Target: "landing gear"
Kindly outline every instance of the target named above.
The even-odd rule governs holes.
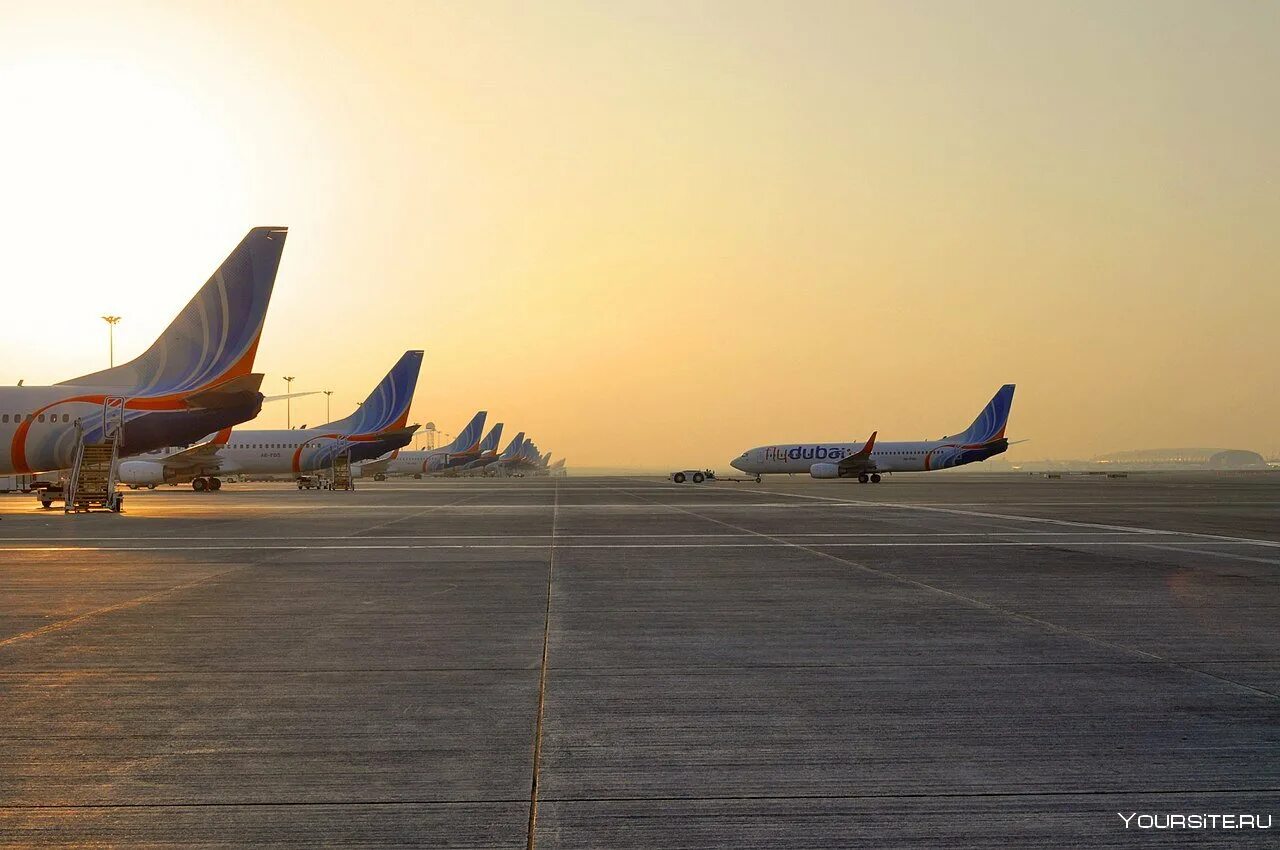
[[[877,473],[873,473],[870,477],[871,483],[876,484],[881,482],[881,475]]]
[[[754,480],[756,484],[762,483],[762,479],[760,475],[757,475]]]
[[[209,485],[211,490],[216,491],[221,490],[222,483],[220,479],[215,477],[209,479]]]
[[[204,492],[208,487],[208,482],[203,477],[197,477],[192,480],[191,485],[194,492]]]
[[[860,473],[858,476],[859,483],[864,484],[868,483],[871,480],[869,475],[865,473]]]

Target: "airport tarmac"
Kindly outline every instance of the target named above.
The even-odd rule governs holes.
[[[124,515],[42,513],[29,495],[0,498],[0,844],[379,846],[586,848],[745,847],[1273,846],[1278,830],[1128,831],[1118,813],[1280,815],[1280,475],[1154,475],[1115,479],[941,473],[869,485],[789,479],[693,486],[648,479],[394,481],[339,493],[298,492],[289,485],[229,485],[217,494],[165,489],[127,494]]]

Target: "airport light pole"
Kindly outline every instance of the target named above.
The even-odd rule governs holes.
[[[121,316],[106,315],[101,317],[109,325],[109,366],[114,367],[114,326],[121,320]]]
[[[291,430],[291,397],[290,399],[292,381],[295,380],[295,376],[286,376],[283,378],[286,382],[287,386],[286,402],[287,416],[287,428]]]
[[[330,398],[333,392],[332,390],[324,390],[323,393],[326,397],[326,422],[331,421],[330,410]]]

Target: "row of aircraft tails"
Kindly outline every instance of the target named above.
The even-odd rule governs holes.
[[[407,422],[424,352],[407,350],[352,415],[316,427],[284,430],[254,430],[235,428],[256,418],[266,398],[260,391],[263,375],[254,371],[254,362],[287,235],[287,227],[261,227],[252,229],[149,349],[133,361],[48,386],[0,387],[0,475],[34,475],[46,479],[59,472],[66,479],[68,508],[81,488],[191,483],[196,490],[219,489],[222,476],[308,476],[334,469],[337,464],[363,475],[509,474],[514,475],[564,472],[563,459],[554,463],[522,431],[501,449],[502,423],[485,431],[486,412],[480,411],[450,445],[424,451],[404,451],[418,427]],[[89,470],[105,460],[109,470],[95,477]]]

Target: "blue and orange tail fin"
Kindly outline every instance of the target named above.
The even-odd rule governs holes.
[[[282,227],[261,227],[252,229],[147,351],[125,364],[62,382],[63,385],[123,388],[132,396],[153,396],[194,393],[251,373],[288,230]]]
[[[1015,389],[1015,384],[1006,384],[999,389],[991,400],[973,422],[968,429],[952,438],[963,443],[973,445],[986,443],[1004,438]]]
[[[517,457],[524,442],[525,433],[521,430],[513,439],[506,449],[500,454],[500,459],[505,460],[512,460]]]
[[[487,417],[487,411],[482,410],[475,414],[468,424],[450,444],[442,449],[445,453],[456,454],[474,451],[481,439]]]
[[[407,422],[424,355],[423,350],[410,350],[405,352],[354,413],[342,419],[319,426],[324,429],[349,434],[377,434],[385,431],[403,428]]]
[[[488,452],[496,452],[500,441],[504,425],[505,424],[500,422],[494,425],[479,444],[478,449],[482,454]]]

